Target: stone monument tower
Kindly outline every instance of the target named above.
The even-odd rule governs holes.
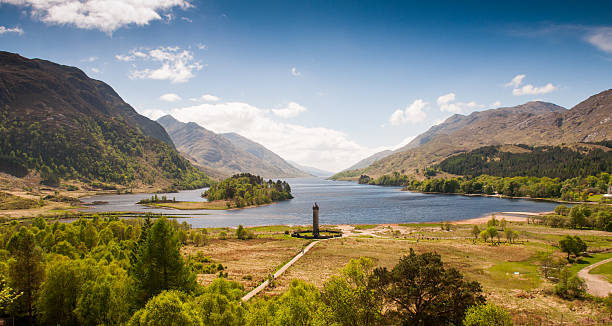
[[[313,207],[313,227],[312,231],[314,239],[319,237],[319,207],[316,202]]]

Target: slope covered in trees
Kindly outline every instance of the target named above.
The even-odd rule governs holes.
[[[375,162],[361,172],[375,178],[382,175],[398,171],[403,174],[414,175],[418,174],[417,170],[422,170],[440,162],[453,155],[485,146],[512,144],[527,144],[531,146],[554,146],[584,142],[595,142],[612,139],[612,125],[609,120],[612,115],[612,90],[606,90],[587,99],[568,110],[551,103],[535,101],[516,106],[473,112],[468,115],[455,114],[441,124],[431,127],[428,131],[418,136],[406,146],[399,149],[393,154]]]
[[[207,198],[210,201],[221,200],[234,201],[237,207],[242,207],[250,205],[259,205],[282,200],[292,199],[291,188],[289,184],[285,181],[278,180],[275,182],[272,180],[265,181],[262,177],[246,173],[242,173],[233,176],[211,186],[202,196]]]
[[[12,53],[0,52],[0,156],[5,163],[0,164],[1,171],[22,176],[30,170],[37,170],[47,183],[53,185],[58,183],[60,179],[79,179],[87,183],[98,181],[134,186],[155,184],[164,187],[173,186],[183,188],[201,187],[209,182],[207,176],[195,168],[176,151],[168,135],[160,125],[140,115],[130,106],[107,84],[89,78],[79,69],[37,59],[27,59]]]
[[[526,145],[513,146],[514,150],[506,150],[501,146],[488,146],[450,157],[441,162],[437,167],[442,171],[457,175],[472,176],[478,176],[484,174],[503,177],[522,176],[534,176],[566,179],[583,176],[596,175],[602,172],[612,172],[612,151],[609,142],[602,142],[597,145],[605,145],[609,147],[584,144],[579,144],[571,147],[567,146],[551,146],[533,147]]]

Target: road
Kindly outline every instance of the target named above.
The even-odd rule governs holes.
[[[307,246],[299,253],[295,256],[287,263],[280,268],[277,272],[273,274],[274,280],[281,276],[284,272],[310,250],[313,246],[317,244],[320,240],[312,242]],[[270,280],[266,280],[261,284],[257,287],[245,295],[241,300],[245,302],[250,299],[268,286]]]
[[[612,262],[612,258],[610,258],[588,266],[584,268],[578,272],[578,276],[584,280],[587,286],[587,292],[594,296],[602,297],[606,297],[610,293],[612,293],[612,284],[604,276],[596,274],[588,274],[592,269],[609,262]]]

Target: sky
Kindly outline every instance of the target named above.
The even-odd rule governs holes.
[[[570,108],[589,97],[612,87],[612,1],[293,1],[97,0],[0,0],[0,50],[78,67],[91,77],[106,82],[140,113],[154,119],[169,113],[183,122],[193,121],[214,132],[236,132],[262,144],[288,160],[334,172],[339,171],[378,151],[399,148],[421,133],[452,115],[516,105],[535,100],[547,101]]]

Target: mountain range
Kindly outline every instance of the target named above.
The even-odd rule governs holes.
[[[28,172],[34,170],[51,184],[57,184],[60,179],[77,179],[87,183],[104,182],[134,186],[147,186],[189,188],[200,187],[208,183],[208,177],[180,155],[176,150],[172,141],[162,126],[138,113],[128,104],[107,84],[90,78],[80,69],[38,59],[28,59],[14,53],[0,52],[0,162],[0,168],[7,166]]]
[[[569,110],[554,104],[538,101],[530,102],[516,106],[474,112],[468,115],[455,114],[440,124],[432,127],[424,133],[418,136],[405,146],[381,158],[372,157],[366,158],[362,162],[374,161],[366,167],[358,167],[351,171],[345,171],[335,177],[353,178],[363,174],[375,177],[394,172],[417,175],[425,169],[453,155],[485,146],[509,144],[546,145],[555,145],[608,140],[612,138],[612,90],[607,90],[590,97]]]
[[[236,133],[229,133],[217,134],[193,122],[185,123],[179,121],[167,114],[157,120],[166,130],[179,151],[212,175],[224,177],[243,172],[247,172],[259,175],[266,178],[306,177],[308,174],[291,165],[279,156],[263,146]]]

